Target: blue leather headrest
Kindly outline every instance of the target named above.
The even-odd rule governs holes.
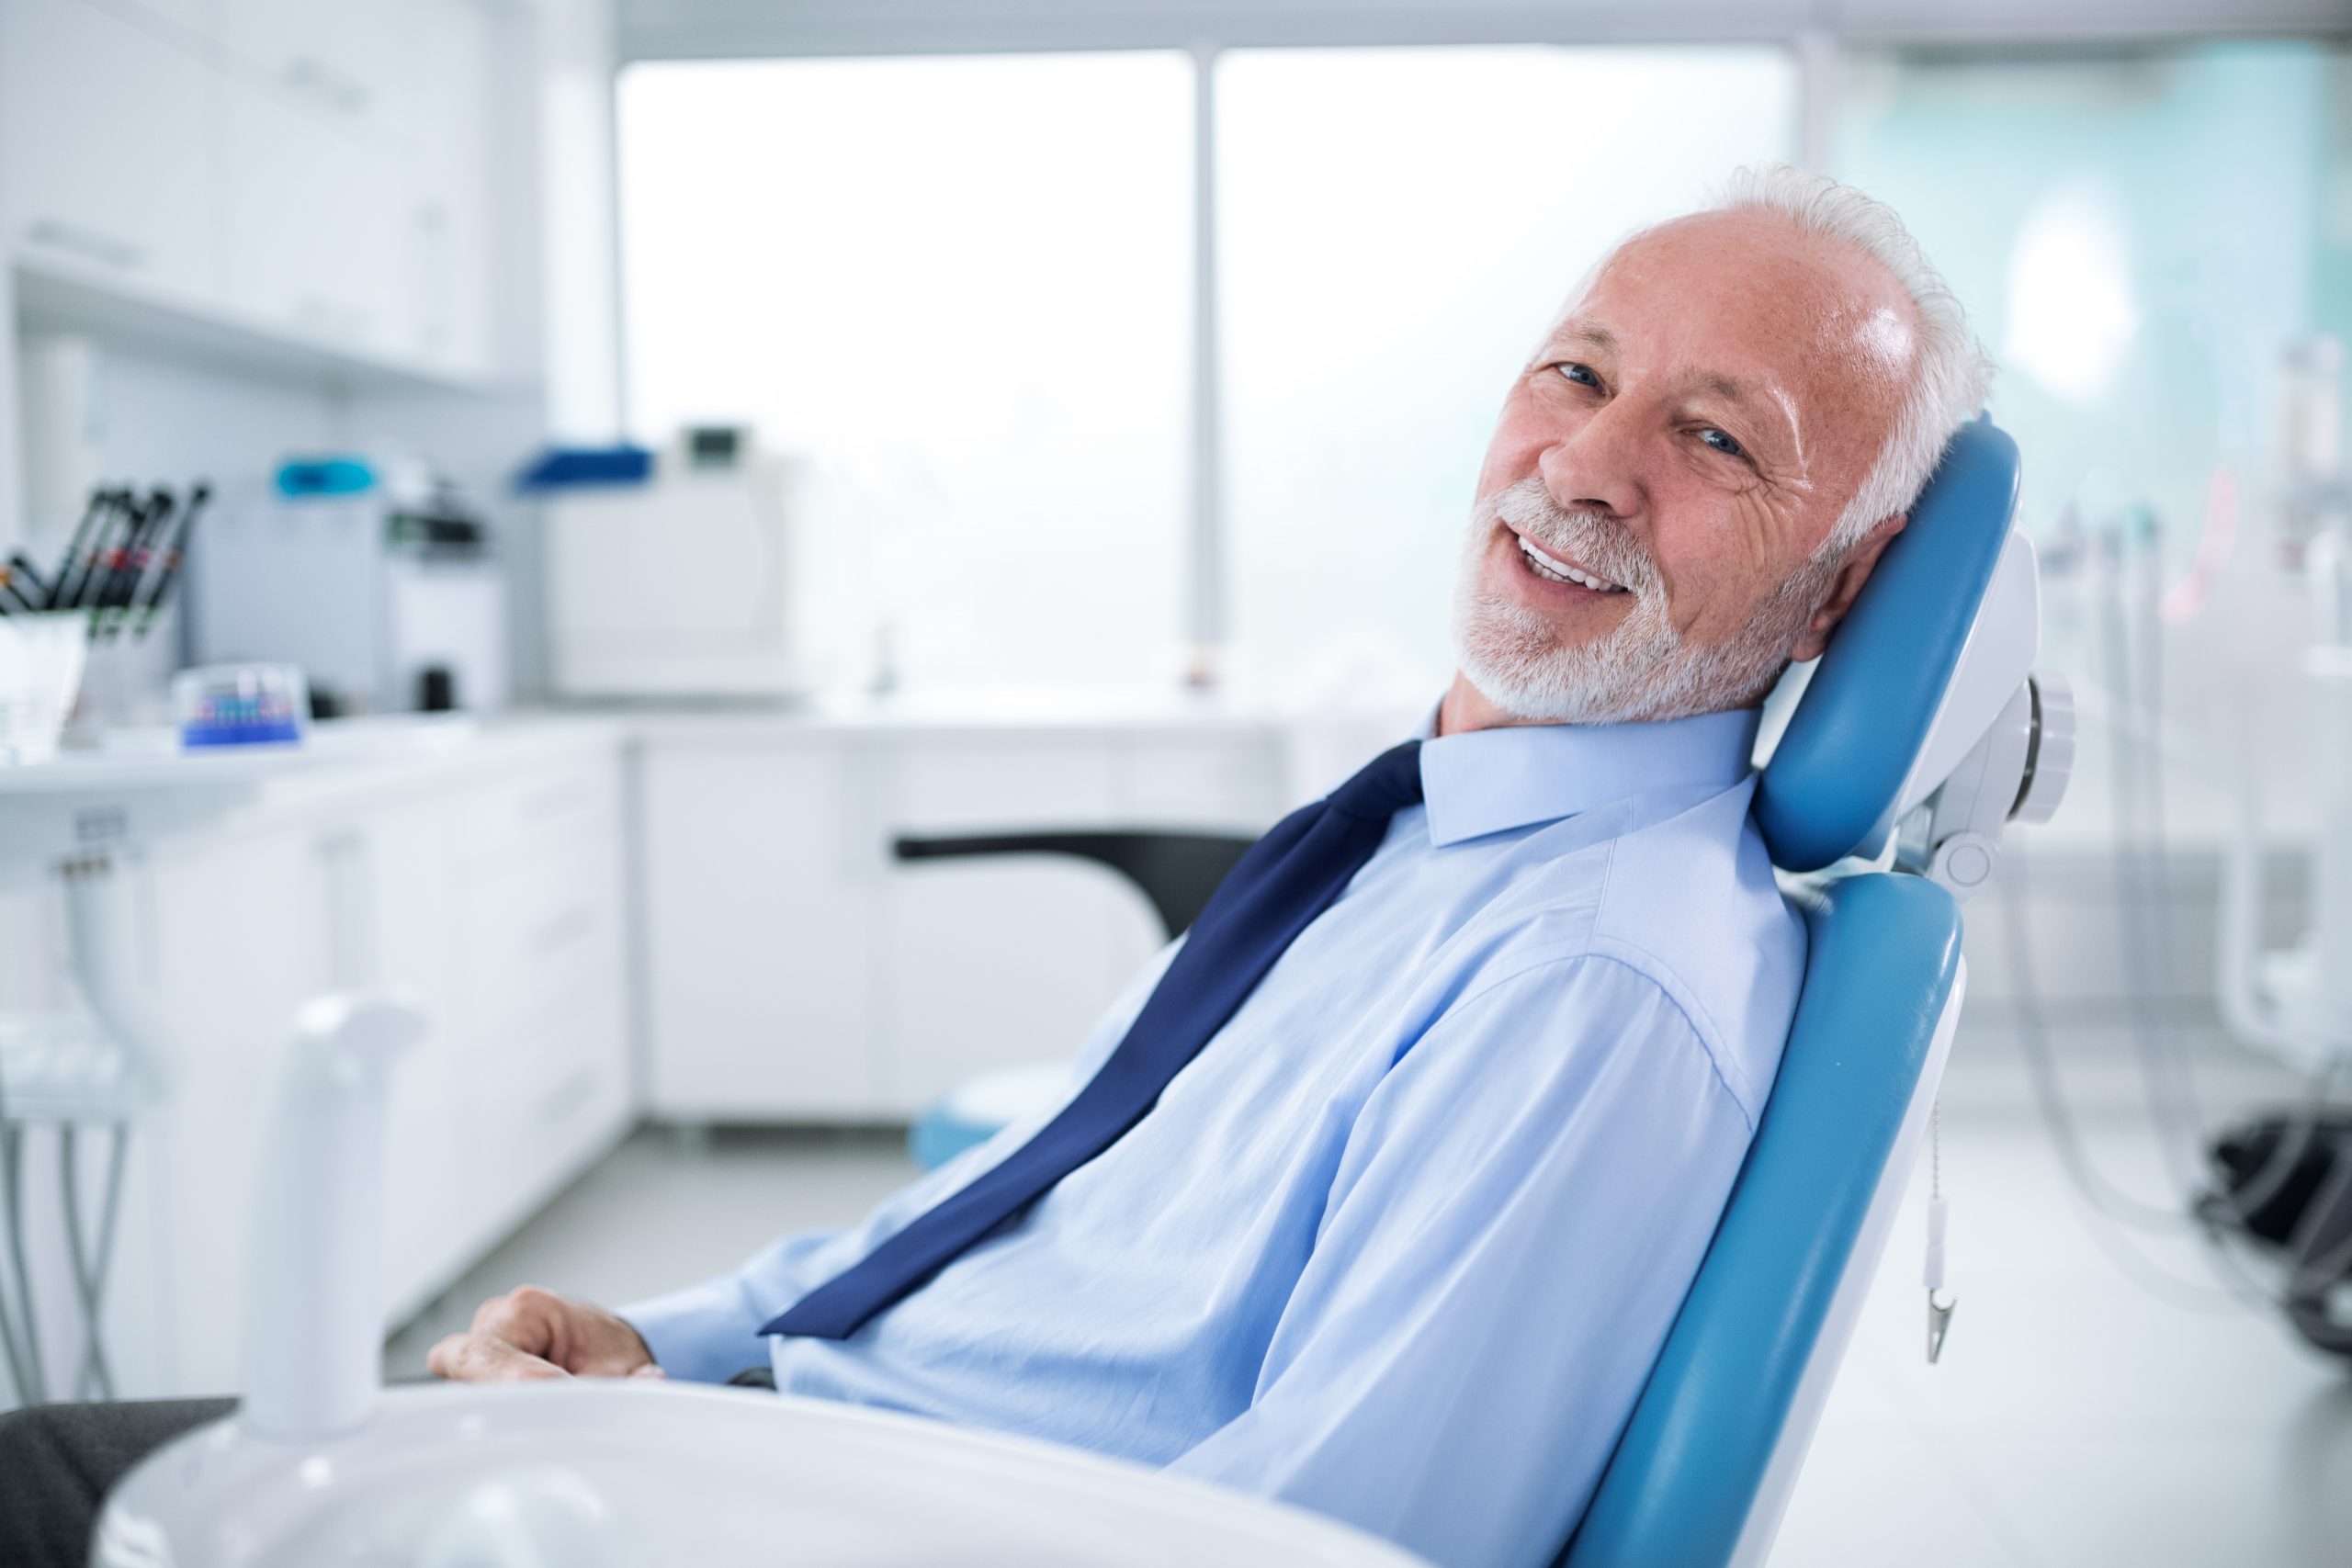
[[[1892,829],[1897,796],[1925,741],[1994,573],[2015,511],[2020,467],[2017,446],[2007,434],[1981,416],[1956,433],[1903,531],[1889,544],[1859,599],[1835,632],[1758,780],[1754,814],[1775,864],[1792,873],[1820,870],[1849,853],[1877,853]]]

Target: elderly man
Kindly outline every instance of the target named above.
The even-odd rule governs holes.
[[[1400,746],[1260,842],[1188,935],[1140,977],[1088,1043],[1064,1104],[931,1174],[844,1232],[786,1237],[731,1274],[615,1314],[530,1288],[493,1301],[432,1355],[436,1372],[460,1379],[649,1375],[744,1381],[1076,1444],[1290,1501],[1349,1520],[1448,1564],[1542,1564],[1578,1519],[1704,1251],[1770,1089],[1803,969],[1803,928],[1782,903],[1748,812],[1758,705],[1788,661],[1819,653],[1985,385],[1987,367],[1952,298],[1887,209],[1819,177],[1779,167],[1738,175],[1720,206],[1636,234],[1589,277],[1510,390],[1482,471],[1455,591],[1456,675],[1428,739]],[[16,1454],[54,1468],[93,1411],[15,1438]]]

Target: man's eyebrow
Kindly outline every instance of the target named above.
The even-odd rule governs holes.
[[[1613,333],[1603,326],[1587,322],[1570,322],[1563,325],[1554,336],[1554,343],[1577,343],[1604,352],[1614,351],[1618,345],[1618,341]]]

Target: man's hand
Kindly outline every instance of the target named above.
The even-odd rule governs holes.
[[[477,1310],[470,1332],[450,1335],[434,1346],[428,1356],[428,1370],[443,1379],[475,1382],[518,1381],[577,1376],[612,1378],[663,1375],[641,1337],[626,1320],[594,1306],[569,1300],[537,1287],[523,1286],[504,1296],[491,1298]]]

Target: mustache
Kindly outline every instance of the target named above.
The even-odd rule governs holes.
[[[1553,501],[1540,476],[1531,475],[1488,498],[1478,509],[1483,527],[1507,523],[1543,550],[1579,562],[1585,569],[1646,597],[1659,586],[1656,562],[1634,539],[1590,511],[1563,509]]]

